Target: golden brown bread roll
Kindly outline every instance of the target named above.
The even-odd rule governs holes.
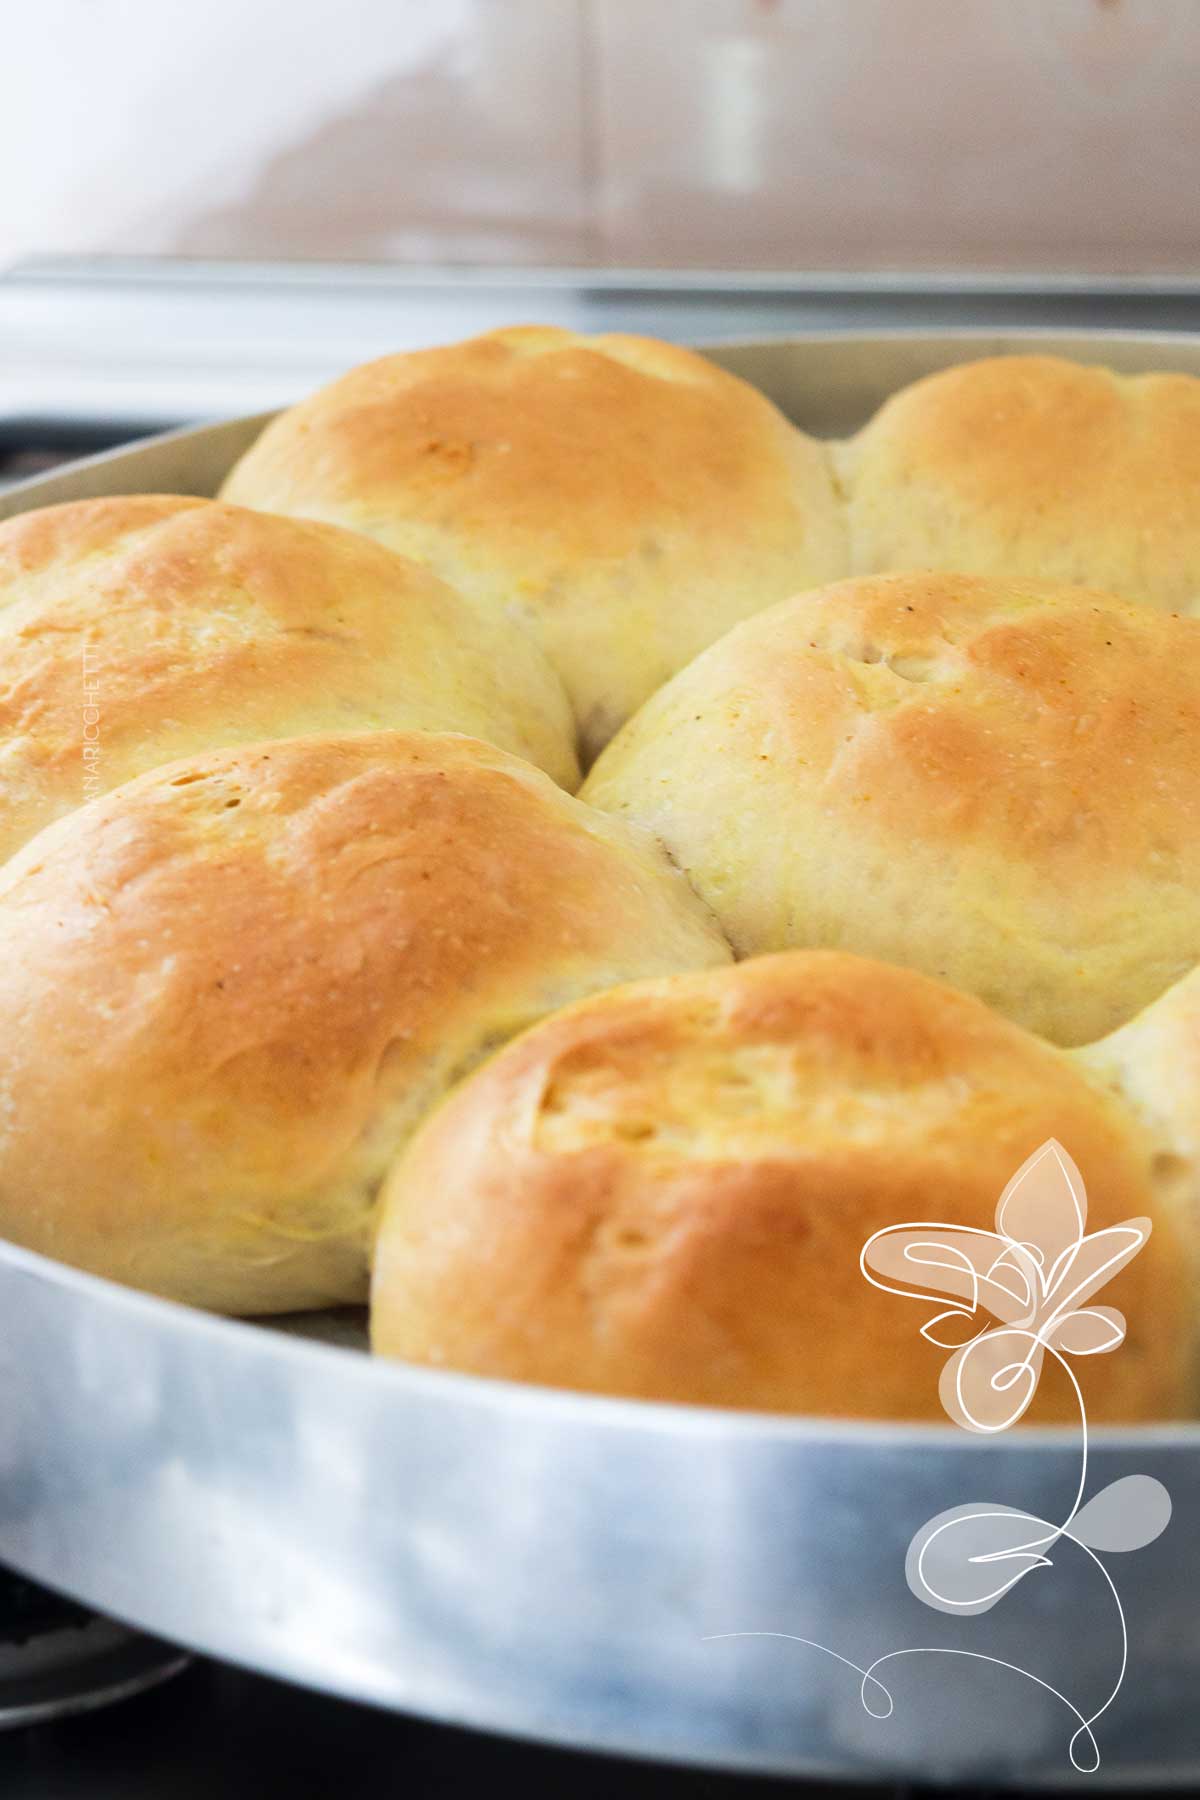
[[[918,381],[890,398],[860,434],[834,452],[846,503],[853,573],[922,567],[1093,585],[1156,608],[1194,612],[1200,609],[1200,380],[1179,373],[1121,377],[1105,369],[1047,356],[1007,356],[960,365]]]
[[[1065,1145],[1087,1182],[1089,1232],[1144,1214],[1154,1225],[1148,1245],[1097,1297],[1125,1311],[1129,1335],[1117,1355],[1093,1357],[1082,1377],[1091,1421],[1179,1417],[1195,1405],[1194,1222],[1154,1132],[1071,1055],[1026,1034],[969,997],[904,969],[840,954],[792,952],[705,973],[636,984],[583,1002],[536,1026],[475,1073],[424,1125],[388,1177],[381,1200],[372,1289],[372,1340],[378,1352],[445,1368],[620,1395],[737,1407],[885,1418],[942,1417],[937,1384],[946,1355],[919,1334],[939,1307],[872,1291],[860,1273],[859,1254],[871,1232],[913,1220],[992,1229],[999,1195],[1021,1164],[1050,1137]],[[1048,1358],[1031,1420],[1077,1419],[1067,1380]],[[1191,1163],[1187,1193],[1195,1208],[1198,1165]]]
[[[976,994],[1006,1015],[1058,1043],[1082,1044],[1117,1026],[1200,962],[1200,621],[1159,614],[1093,591],[949,575],[920,574],[858,579],[794,599],[736,628],[651,700],[605,752],[582,790],[586,800],[655,831],[714,911],[742,956],[797,946],[841,948],[911,966]]]
[[[18,516],[0,527],[0,859],[49,821],[149,768],[207,748],[317,731],[409,727],[466,731],[530,758],[566,785],[575,785],[574,727],[565,693],[539,646],[506,620],[478,620],[462,599],[426,571],[351,533],[201,500],[167,496],[133,496],[71,503]]]
[[[230,500],[349,525],[426,564],[489,614],[527,621],[536,629],[574,701],[586,754],[593,755],[646,696],[734,622],[805,586],[833,579],[846,570],[842,525],[824,448],[794,429],[755,389],[686,350],[631,336],[584,337],[547,327],[502,330],[445,348],[392,356],[356,369],[273,422],[228,478],[223,492]]]
[[[1198,968],[1112,1035],[1076,1053],[1082,1065],[1131,1104],[1159,1142],[1158,1173],[1161,1180],[1174,1182],[1196,1228],[1200,1232],[1200,972]]]
[[[69,1263],[193,1304],[248,1314],[357,1299],[365,1292],[367,1234],[378,1183],[400,1143],[455,1078],[523,1026],[580,995],[633,977],[728,961],[728,947],[702,907],[653,842],[580,805],[529,764],[467,737],[392,732],[297,739],[213,753],[155,769],[45,829],[0,871],[0,1234]]]

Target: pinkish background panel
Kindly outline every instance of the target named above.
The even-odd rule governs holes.
[[[1200,267],[1200,9],[1193,0],[678,0],[657,0],[653,33],[645,30],[645,11],[622,0],[592,0],[599,47],[602,253],[612,261],[749,267],[1143,269]]]
[[[336,0],[40,0],[8,11],[0,70],[0,263],[41,255],[140,255],[745,269],[1200,273],[1200,0]]]
[[[6,175],[0,197],[0,262],[44,254],[126,254],[570,264],[589,260],[591,222],[583,178],[579,8],[573,0],[211,0],[190,8],[170,0],[41,0],[5,19],[5,54],[0,60],[0,143]]]

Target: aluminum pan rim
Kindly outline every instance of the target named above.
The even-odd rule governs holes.
[[[1078,1449],[1078,1429],[1072,1426],[1016,1426],[996,1440],[965,1432],[951,1423],[827,1418],[820,1415],[776,1413],[611,1396],[409,1364],[272,1329],[269,1315],[256,1322],[213,1314],[119,1284],[0,1240],[0,1268],[64,1289],[78,1291],[113,1311],[124,1311],[201,1344],[206,1337],[220,1339],[268,1360],[338,1359],[348,1381],[390,1383],[417,1398],[455,1397],[514,1415],[589,1417],[599,1427],[686,1436],[719,1436],[732,1442],[748,1437],[780,1443],[875,1448],[887,1445],[939,1448],[991,1459],[1007,1450],[1050,1457]],[[1090,1427],[1089,1440],[1096,1452],[1130,1453],[1165,1449],[1200,1452],[1200,1420]]]

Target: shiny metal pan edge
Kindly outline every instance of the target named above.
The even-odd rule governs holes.
[[[356,1353],[354,1320],[280,1321],[284,1329],[206,1317],[0,1244],[0,1561],[133,1625],[197,1650],[368,1703],[539,1740],[707,1766],[804,1775],[1035,1786],[1080,1782],[1068,1754],[1073,1732],[1113,1691],[1127,1634],[1128,1668],[1118,1696],[1094,1723],[1099,1786],[1193,1783],[1200,1774],[1200,1425],[1095,1432],[1089,1445],[1088,1494],[1135,1473],[1163,1484],[1173,1507],[1166,1532],[1135,1554],[1097,1557],[1070,1541],[990,1612],[959,1617],[923,1606],[904,1579],[907,1547],[926,1520],[969,1501],[1064,1520],[1080,1480],[1082,1437],[1075,1431],[1016,1430],[990,1441],[947,1427],[841,1424],[600,1399],[389,1365]],[[815,430],[850,430],[893,388],[928,369],[994,351],[1043,348],[1124,367],[1200,369],[1200,340],[1137,333],[901,333],[721,345],[711,351]],[[82,495],[136,490],[210,492],[262,421],[234,421],[108,454],[0,494],[0,514]]]

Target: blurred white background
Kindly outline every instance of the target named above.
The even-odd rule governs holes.
[[[335,0],[84,0],[8,5],[0,73],[0,264],[49,255],[133,255],[801,270],[1200,272],[1196,194],[1200,155],[1200,4],[1195,0]]]

